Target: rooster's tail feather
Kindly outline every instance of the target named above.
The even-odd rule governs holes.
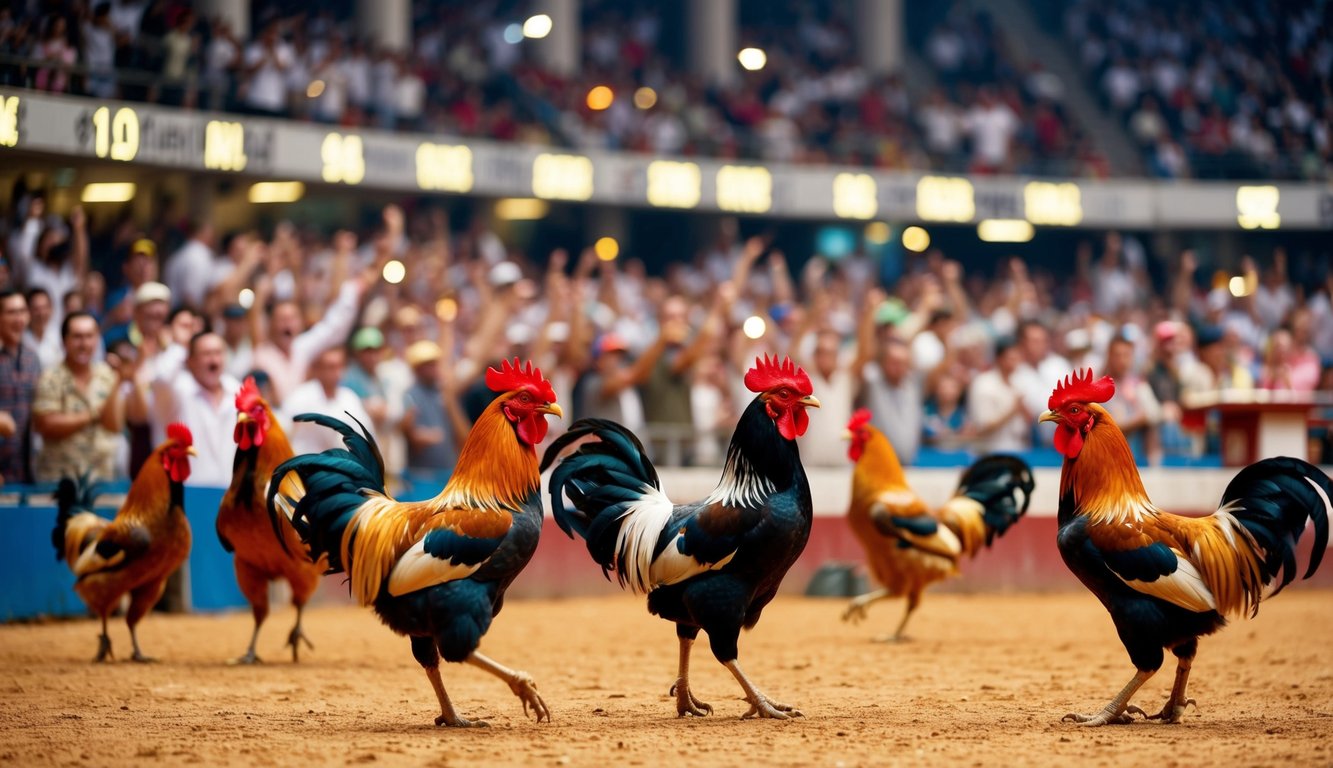
[[[1313,553],[1303,578],[1312,576],[1320,564],[1329,539],[1330,499],[1333,495],[1333,482],[1318,468],[1304,461],[1288,457],[1265,459],[1249,466],[1235,476],[1223,494],[1221,511],[1227,512],[1248,532],[1259,559],[1260,569],[1273,596],[1293,580],[1297,574],[1296,547],[1309,519],[1313,523],[1314,537]],[[1252,600],[1250,609],[1257,612],[1257,600]]]
[[[327,554],[330,572],[346,571],[350,564],[343,562],[344,535],[361,505],[372,495],[385,495],[384,464],[380,451],[364,425],[349,415],[360,431],[343,421],[322,414],[309,413],[296,416],[294,421],[315,423],[337,431],[342,437],[346,447],[330,449],[317,454],[297,455],[277,467],[269,484],[268,507],[275,534],[283,541],[278,514],[288,517],[301,539],[307,546],[312,561]]]
[[[93,523],[106,521],[92,512],[98,489],[87,473],[76,478],[64,477],[59,481],[53,497],[57,504],[57,518],[51,537],[57,560],[68,560],[72,568],[76,555],[82,550],[85,538],[98,527]]]
[[[975,555],[983,545],[990,546],[995,536],[1002,535],[1025,514],[1030,503],[1034,485],[1033,473],[1029,465],[1021,459],[1011,455],[993,454],[980,458],[965,471],[955,495],[943,508],[941,518],[962,539],[965,554]]]

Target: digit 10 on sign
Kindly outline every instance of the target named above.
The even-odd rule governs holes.
[[[97,157],[125,162],[132,161],[139,151],[140,131],[140,124],[138,116],[134,109],[127,107],[117,108],[113,114],[109,107],[103,106],[93,112],[92,119],[94,130],[94,151]]]

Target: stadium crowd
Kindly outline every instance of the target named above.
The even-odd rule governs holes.
[[[239,39],[224,21],[203,17],[181,0],[16,4],[0,11],[0,84],[311,120],[349,126],[367,125],[569,146],[811,163],[853,163],[882,168],[1104,176],[1110,171],[1104,157],[1071,121],[1061,103],[1061,79],[1035,65],[1019,64],[986,14],[956,14],[920,21],[923,54],[938,71],[937,85],[914,95],[899,76],[871,76],[858,62],[846,3],[767,3],[738,32],[741,42],[766,49],[769,63],[759,72],[740,72],[731,86],[708,86],[664,52],[662,6],[644,1],[585,0],[581,73],[564,78],[546,69],[514,32],[513,9],[499,14],[497,2],[419,5],[411,50],[401,53],[375,49],[356,34],[349,16],[277,2],[255,3],[253,39]],[[597,85],[609,87],[610,101],[596,105],[587,95]]]
[[[1276,3],[1265,0],[1234,0],[1198,7],[1185,3],[1159,3],[1140,0],[1080,1],[1062,4],[1065,37],[1076,51],[1085,74],[1110,110],[1123,119],[1152,173],[1161,177],[1328,179],[1333,160],[1333,18],[1327,3]]]
[[[868,405],[907,463],[958,460],[958,452],[1041,449],[1051,438],[1033,424],[1052,382],[1080,365],[1113,375],[1119,390],[1110,407],[1145,462],[1212,451],[1210,423],[1190,402],[1223,389],[1333,390],[1333,271],[1317,260],[1267,253],[1263,269],[1247,258],[1235,292],[1227,274],[1201,275],[1192,252],[1177,254],[1163,273],[1138,241],[1112,232],[1078,246],[1068,273],[1029,269],[1019,258],[971,271],[937,251],[790,260],[763,237],[740,238],[736,220],[721,219],[715,242],[656,277],[635,259],[601,260],[591,248],[575,255],[558,250],[538,264],[506,246],[480,216],[456,230],[441,210],[385,208],[377,231],[321,233],[280,223],[271,233],[215,231],[206,221],[184,228],[156,225],[148,237],[130,222],[93,229],[79,207],[56,216],[39,190],[17,195],[0,274],[0,468],[5,482],[46,481],[73,470],[120,477],[133,470],[172,420],[189,424],[202,454],[190,482],[225,486],[231,469],[233,397],[242,377],[254,376],[288,428],[293,414],[311,410],[353,414],[384,443],[390,467],[413,481],[434,482],[450,470],[462,435],[490,398],[479,373],[504,357],[533,358],[547,374],[570,415],[615,418],[646,437],[656,459],[668,464],[716,464],[746,394],[739,375],[759,353],[789,354],[808,370],[824,406],[803,440],[810,464],[841,465],[841,431],[856,404]],[[298,452],[332,447],[328,432],[299,424],[289,432]],[[391,261],[403,264],[406,280],[383,278]]]

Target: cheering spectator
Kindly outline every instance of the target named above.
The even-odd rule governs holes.
[[[412,344],[406,351],[405,358],[416,379],[406,393],[402,429],[407,441],[407,473],[414,481],[443,485],[457,460],[458,451],[471,426],[442,370],[443,350],[433,341],[421,340]]]
[[[290,425],[288,432],[293,450],[296,454],[316,453],[332,448],[343,447],[341,437],[330,430],[307,422],[294,422],[294,417],[304,413],[319,413],[336,417],[350,423],[359,422],[374,435],[374,424],[359,398],[352,390],[342,385],[346,367],[346,352],[340,345],[323,350],[315,357],[310,366],[311,378],[293,390],[284,402],[282,414],[285,423]]]
[[[65,352],[64,361],[44,372],[37,381],[32,409],[34,431],[43,437],[43,445],[36,461],[36,478],[44,482],[52,482],[66,476],[78,476],[91,471],[99,479],[113,479],[120,476],[115,465],[117,438],[124,425],[121,385],[127,374],[123,372],[119,374],[106,363],[92,360],[100,337],[97,320],[85,312],[74,312],[63,320],[61,331]]]
[[[22,342],[29,316],[26,300],[22,294],[11,289],[0,292],[0,483],[31,483],[31,412],[35,388],[40,374],[40,366],[35,352]]]
[[[1134,343],[1122,336],[1115,336],[1108,345],[1104,375],[1110,376],[1116,383],[1115,395],[1105,406],[1127,439],[1136,456],[1155,464],[1159,462],[1161,453],[1158,443],[1156,431],[1162,417],[1160,406],[1148,381],[1137,373],[1134,364]]]
[[[976,442],[973,447],[980,453],[1025,451],[1031,447],[1031,438],[1035,417],[1025,406],[1026,393],[1021,387],[1021,380],[1016,375],[1023,360],[1016,341],[1009,336],[995,342],[996,356],[993,368],[977,375],[969,385],[967,397],[967,417],[976,427]]]

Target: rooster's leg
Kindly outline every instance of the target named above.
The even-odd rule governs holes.
[[[1138,711],[1137,707],[1129,708],[1130,699],[1144,683],[1154,675],[1156,670],[1144,670],[1140,669],[1122,691],[1098,713],[1091,715],[1071,713],[1063,717],[1062,721],[1070,721],[1087,726],[1099,726],[1107,724],[1126,724],[1132,722],[1132,718],[1127,709]]]
[[[433,639],[428,637],[411,637],[413,654],[425,671],[439,702],[441,713],[434,721],[436,726],[446,725],[452,727],[486,727],[488,723],[481,721],[470,721],[459,716],[445,690],[439,670],[439,655]]]
[[[254,624],[250,643],[245,654],[228,663],[246,665],[258,663],[262,661],[257,655],[257,641],[261,628],[269,613],[269,580],[267,575],[245,561],[238,558],[233,562],[238,585],[242,593],[251,606]]]
[[[842,620],[847,622],[856,623],[868,617],[868,608],[871,604],[890,597],[890,592],[886,589],[879,589],[858,596],[852,599],[842,615]]]
[[[749,681],[740,668],[737,659],[723,662],[740,684],[751,706],[749,711],[742,715],[742,719],[748,719],[754,717],[780,719],[803,716],[800,711],[791,706],[780,703],[770,699]]]
[[[901,642],[907,639],[904,633],[909,620],[919,605],[921,600],[921,590],[918,588],[908,592],[905,612],[893,636],[882,638],[875,638],[879,641],[894,643]]]
[[[1144,715],[1148,719],[1161,721],[1165,723],[1179,723],[1188,705],[1197,705],[1195,700],[1186,696],[1187,682],[1197,648],[1197,639],[1177,646],[1172,650],[1178,659],[1175,679],[1170,697],[1160,712],[1154,715],[1148,715],[1136,707],[1130,707],[1129,711]]]
[[[156,660],[142,653],[137,638],[137,625],[146,614],[159,600],[165,588],[166,579],[154,583],[150,583],[131,592],[131,599],[126,618],[131,636],[133,652],[130,660],[143,663],[152,662]]]
[[[310,650],[314,649],[313,643],[304,634],[302,628],[302,620],[304,605],[296,605],[297,616],[295,625],[289,634],[287,644],[291,647],[292,653],[292,660],[294,663],[299,662],[299,647],[302,640]]]
[[[712,706],[697,699],[690,689],[688,676],[691,649],[699,632],[699,628],[677,624],[677,632],[680,644],[678,677],[670,692],[676,698],[678,717],[683,717],[687,715],[704,716],[712,714],[713,710]]]
[[[97,663],[103,662],[114,659],[107,626],[108,618],[105,614],[102,617],[102,632],[99,638],[98,651],[96,656],[93,661]]]
[[[541,697],[537,692],[534,680],[528,673],[512,670],[475,651],[467,658],[468,662],[504,680],[523,703],[525,715],[529,712],[529,707],[539,723],[544,719],[549,722],[551,718],[549,710]]]

